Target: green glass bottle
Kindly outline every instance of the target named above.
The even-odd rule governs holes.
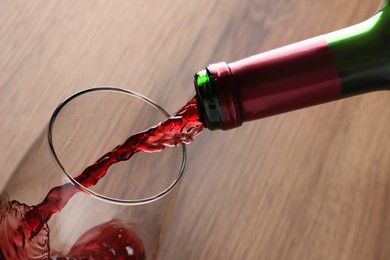
[[[240,126],[244,122],[282,113],[355,95],[380,90],[390,90],[390,5],[388,0],[381,2],[381,7],[373,17],[359,24],[337,31],[230,63],[221,62],[209,66],[195,75],[195,86],[202,119],[206,127],[210,129],[229,129]]]

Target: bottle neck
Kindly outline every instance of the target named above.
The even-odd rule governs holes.
[[[382,1],[381,9],[371,18],[364,22],[354,26],[321,36],[264,53],[231,63],[221,63],[213,64],[195,75],[195,85],[200,109],[205,125],[210,129],[229,129],[240,126],[244,122],[282,113],[350,96],[390,88],[390,8],[387,1]]]

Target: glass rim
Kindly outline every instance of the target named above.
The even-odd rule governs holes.
[[[111,91],[129,95],[139,99],[147,103],[152,106],[165,116],[167,117],[171,116],[163,108],[150,99],[136,92],[120,88],[108,86],[101,86],[99,87],[94,87],[82,90],[71,95],[61,102],[54,111],[50,119],[47,134],[48,141],[50,149],[50,154],[61,174],[77,188],[81,191],[99,200],[110,203],[121,205],[139,205],[149,203],[157,200],[163,197],[173,190],[173,189],[180,180],[183,175],[187,161],[186,145],[183,143],[181,144],[182,150],[182,161],[179,172],[171,184],[167,188],[156,195],[140,199],[131,200],[112,198],[95,192],[76,181],[65,169],[57,156],[53,143],[52,132],[56,119],[62,108],[71,101],[81,95],[93,92],[102,91]]]

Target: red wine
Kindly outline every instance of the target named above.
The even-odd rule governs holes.
[[[1,208],[0,213],[0,232],[1,236],[0,241],[0,259],[48,259],[49,255],[49,228],[47,224],[43,222],[39,231],[34,234],[34,236],[30,236],[30,230],[29,221],[25,221],[26,214],[34,208],[16,201],[12,201],[4,205],[0,205]]]
[[[54,251],[50,252],[49,241],[49,227],[47,223],[43,223],[42,227],[33,237],[28,237],[28,233],[29,227],[24,220],[30,211],[35,211],[34,207],[31,207],[13,200],[5,206],[1,211],[0,216],[0,228],[2,236],[0,243],[1,247],[0,254],[0,259],[50,259],[54,260],[99,259],[114,259],[145,260],[145,252],[142,241],[136,232],[131,227],[126,226],[115,220],[94,227],[83,234],[76,242],[67,255]]]
[[[102,224],[91,229],[81,236],[65,257],[60,253],[57,254],[53,251],[51,258],[58,260],[85,259],[138,259],[142,260],[145,259],[145,253],[142,246],[142,242],[138,237],[136,233],[120,223],[116,221],[110,221],[110,222]]]
[[[64,185],[52,188],[42,202],[34,206],[30,206],[14,201],[2,208],[0,212],[0,233],[5,234],[0,243],[0,259],[13,259],[17,258],[30,259],[47,259],[50,251],[49,242],[49,229],[47,223],[53,214],[61,211],[69,201],[79,190],[72,184],[68,183]],[[136,153],[141,151],[149,153],[160,152],[166,147],[173,147],[185,143],[190,143],[203,129],[203,125],[200,121],[196,98],[194,97],[181,109],[171,117],[157,125],[145,131],[131,136],[122,144],[105,154],[92,165],[88,166],[75,180],[85,187],[91,187],[104,177],[111,165],[129,159]],[[98,246],[110,242],[110,250],[116,254],[123,253],[123,258],[113,258],[117,259],[144,259],[145,255],[141,239],[128,227],[120,227],[120,231],[125,234],[126,242],[113,240],[117,231],[114,227],[119,227],[121,223],[109,223],[93,229],[84,234],[74,246],[68,256],[53,257],[59,259],[83,259],[92,250],[100,256],[107,256],[110,260],[108,249]],[[93,238],[93,242],[88,240]],[[131,257],[129,252],[133,253]]]

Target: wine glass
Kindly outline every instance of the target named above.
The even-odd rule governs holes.
[[[155,259],[166,232],[174,207],[186,161],[186,149],[183,143],[180,148],[167,148],[159,153],[137,153],[129,160],[116,163],[111,165],[105,175],[97,177],[87,185],[80,176],[85,173],[89,166],[106,157],[108,153],[120,145],[130,136],[157,124],[169,116],[167,112],[150,100],[134,92],[112,87],[99,87],[82,91],[71,96],[58,106],[45,130],[37,139],[25,155],[1,192],[0,199],[0,259],[39,259],[72,257],[79,259],[89,257],[109,259]]]

